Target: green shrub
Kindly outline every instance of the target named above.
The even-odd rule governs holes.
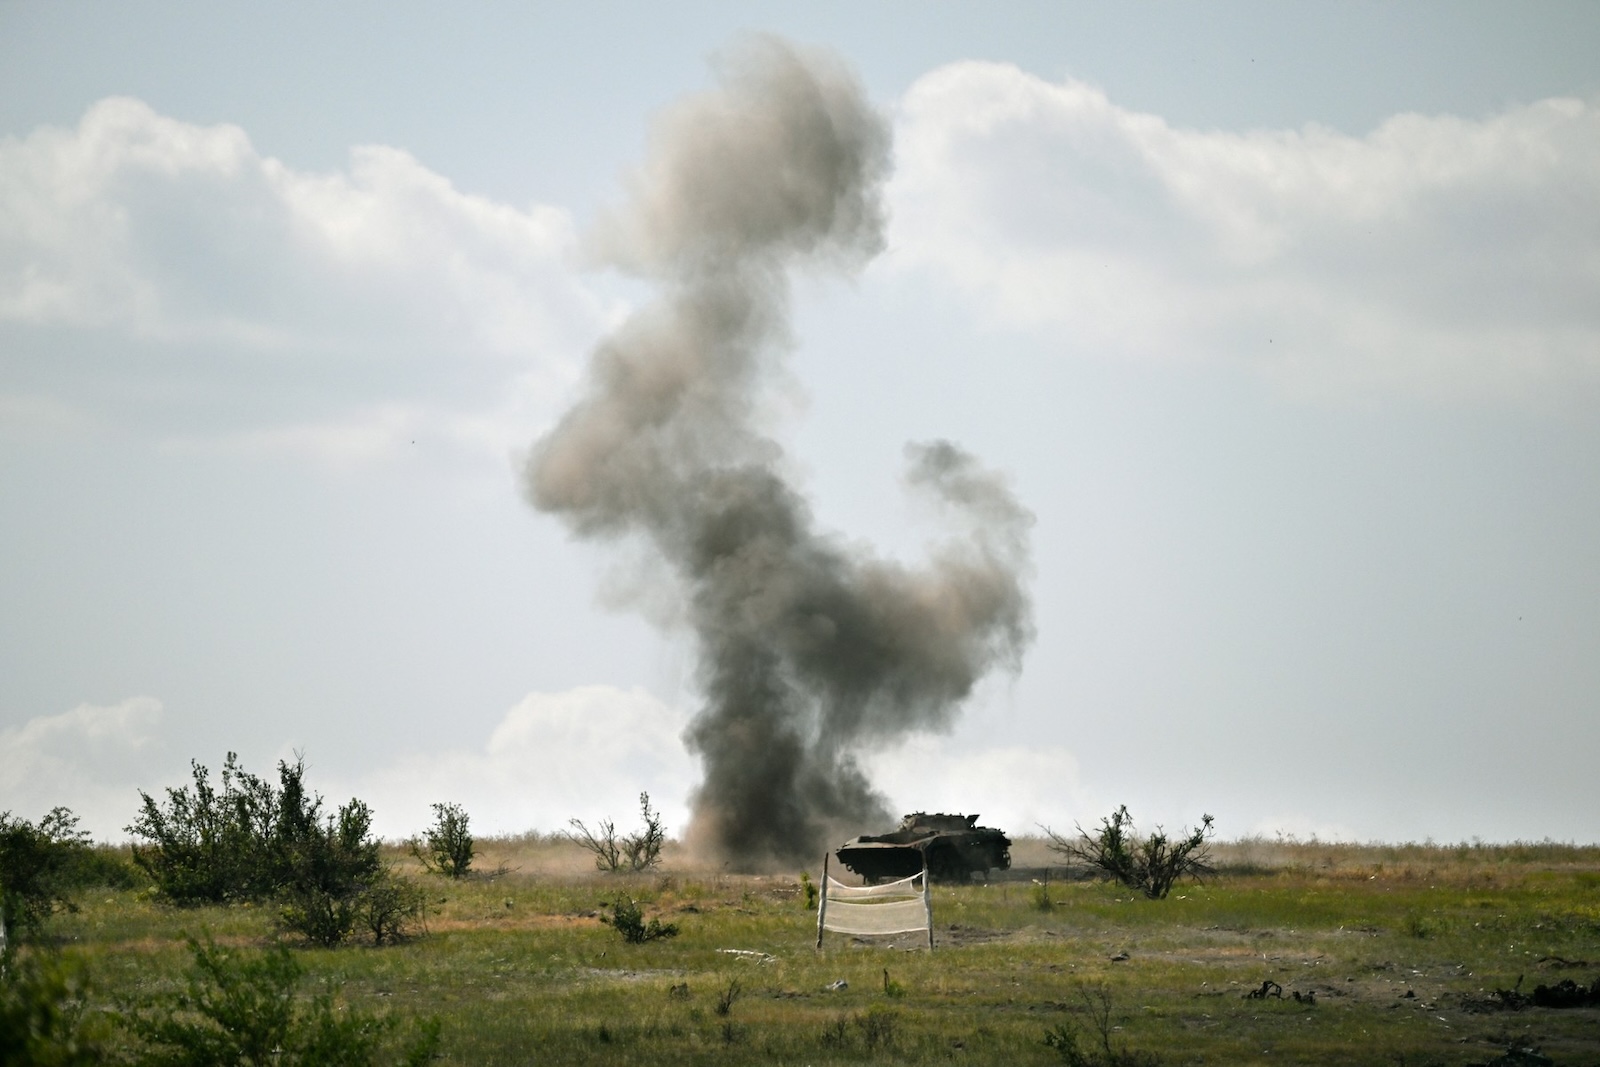
[[[469,829],[469,816],[461,806],[451,803],[434,803],[432,807],[436,817],[433,825],[425,831],[423,841],[412,840],[411,850],[429,871],[455,879],[463,878],[468,874],[475,854],[475,843]]]
[[[238,1065],[293,1067],[328,1064],[355,1067],[384,1063],[419,1065],[434,1057],[438,1043],[438,1023],[431,1021],[420,1024],[408,1039],[397,1039],[395,1018],[373,1016],[351,1005],[338,1004],[336,986],[303,1000],[295,995],[304,973],[287,949],[280,946],[262,954],[228,949],[188,938],[194,962],[182,991],[149,1004],[128,1009],[124,1022],[142,1044],[136,1062],[143,1067],[232,1067]]]
[[[611,915],[601,914],[600,921],[616,929],[627,943],[641,943],[675,936],[680,932],[675,924],[663,924],[658,918],[652,918],[647,924],[644,920],[642,909],[631,897],[620,895],[607,905],[602,901],[602,908],[610,906]]]
[[[9,811],[0,814],[0,951],[10,938],[30,936],[44,920],[59,909],[72,907],[66,893],[79,883],[82,858],[89,852],[88,835],[77,829],[78,818],[66,807],[56,807],[36,824],[12,817]]]
[[[1071,861],[1080,862],[1101,870],[1120,883],[1152,899],[1164,899],[1178,880],[1184,877],[1198,878],[1211,872],[1208,841],[1214,831],[1214,818],[1209,814],[1203,816],[1201,825],[1175,840],[1168,838],[1160,826],[1147,837],[1140,837],[1125,804],[1102,821],[1098,830],[1092,835],[1079,826],[1077,839],[1066,838],[1043,826],[1051,841],[1050,848]]]
[[[384,875],[377,841],[371,835],[371,808],[356,798],[331,813],[324,813],[322,798],[305,788],[303,760],[280,761],[278,787],[241,769],[233,752],[224,763],[221,792],[212,787],[206,767],[192,761],[192,786],[168,790],[164,807],[143,792],[140,815],[127,829],[148,844],[134,847],[134,859],[166,898],[181,905],[234,900],[277,901],[284,926],[319,945],[335,945],[346,939],[363,917],[362,898]]]
[[[361,915],[360,901],[385,872],[378,853],[379,843],[370,836],[371,809],[356,798],[320,822],[320,797],[308,802],[303,794],[285,799],[284,810],[293,813],[277,844],[281,870],[277,896],[283,903],[282,916],[285,927],[324,947],[339,944],[349,936]]]
[[[180,904],[218,903],[232,899],[264,899],[273,895],[282,877],[275,844],[283,828],[282,792],[239,767],[236,753],[228,752],[223,768],[220,794],[211,784],[207,767],[191,760],[192,787],[168,788],[165,807],[141,790],[141,812],[125,830],[149,844],[133,847],[134,862],[149,875],[165,898]],[[292,765],[280,761],[280,782],[298,785],[304,772],[301,760]]]
[[[407,937],[425,920],[426,894],[420,885],[386,868],[377,878],[364,889],[357,902],[358,919],[372,935],[376,945],[395,942]]]
[[[817,909],[819,900],[819,891],[817,886],[811,879],[808,872],[802,871],[800,877],[800,882],[805,906],[807,910],[813,911]]]

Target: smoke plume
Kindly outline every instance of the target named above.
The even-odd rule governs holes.
[[[525,485],[531,501],[587,539],[643,538],[674,575],[697,641],[698,685],[704,700],[684,739],[703,762],[704,780],[692,799],[691,841],[743,869],[816,856],[829,834],[869,828],[888,814],[852,756],[864,746],[948,724],[979,678],[994,665],[1016,668],[1033,631],[1024,587],[1031,517],[999,479],[949,442],[908,446],[908,484],[940,503],[957,531],[918,570],[864,555],[817,531],[809,507],[782,475],[782,449],[757,426],[760,392],[788,341],[789,273],[797,268],[856,270],[883,247],[881,187],[889,168],[889,134],[851,73],[833,58],[762,38],[747,43],[720,64],[721,89],[685,101],[664,117],[625,207],[599,224],[596,240],[607,261],[657,284],[661,295],[598,345],[592,356],[585,395],[529,454]]]

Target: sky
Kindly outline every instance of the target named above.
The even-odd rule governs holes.
[[[304,753],[310,784],[334,801],[360,795],[391,838],[419,831],[436,801],[464,803],[478,832],[557,831],[571,818],[631,820],[642,790],[681,828],[700,770],[682,735],[699,707],[694,638],[648,551],[581,541],[524,498],[525,457],[581,392],[588,352],[654,293],[595,254],[594,233],[627,196],[667,108],[716,84],[719,57],[753,33],[827,50],[854,71],[893,132],[884,250],[852,273],[803,272],[795,287],[787,351],[760,409],[821,529],[891,560],[917,561],[947,533],[901,489],[906,442],[950,439],[1000,473],[1031,515],[1032,641],[1018,667],[986,676],[951,724],[857,753],[892,810],[964,810],[1015,833],[1092,824],[1117,805],[1171,829],[1214,814],[1220,834],[1382,841],[1600,840],[1590,798],[1600,729],[1600,11],[1592,4],[1073,4],[548,5],[0,3],[0,808],[30,819],[64,803],[98,839],[121,839],[139,800],[236,751],[252,771]]]

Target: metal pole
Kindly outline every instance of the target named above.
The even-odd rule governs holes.
[[[929,873],[926,856],[924,851],[924,865],[922,874],[923,880],[923,901],[925,909],[925,916],[928,932],[928,946],[931,952],[934,947],[934,940],[933,921],[931,909],[931,891]]]
[[[816,944],[816,950],[821,950],[825,925],[825,915],[828,896],[828,888],[829,876],[828,871],[829,855],[825,851],[821,877],[820,892],[818,903],[818,914]]]

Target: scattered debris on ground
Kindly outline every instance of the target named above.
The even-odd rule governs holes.
[[[1569,978],[1552,985],[1539,984],[1531,995],[1520,992],[1524,976],[1519,976],[1511,989],[1498,988],[1485,997],[1463,997],[1462,1008],[1470,1013],[1482,1013],[1494,1011],[1518,1011],[1530,1007],[1540,1007],[1560,1009],[1600,1006],[1600,977],[1586,988]]]

